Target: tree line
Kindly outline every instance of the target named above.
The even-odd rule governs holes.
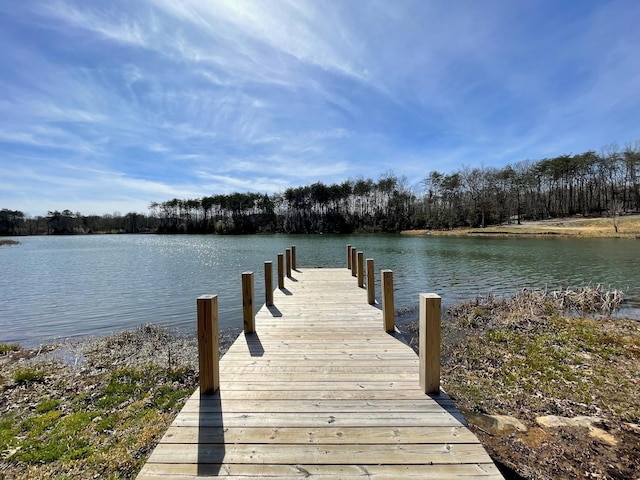
[[[396,232],[407,229],[449,229],[457,227],[479,227],[577,215],[588,216],[617,215],[640,211],[640,142],[622,149],[610,146],[598,153],[590,151],[534,161],[523,161],[501,167],[464,167],[449,173],[432,170],[422,181],[419,188],[411,188],[406,178],[387,171],[376,180],[361,178],[328,185],[321,182],[288,189],[277,194],[245,193],[220,194],[193,199],[174,199],[151,203],[147,214],[132,212],[125,215],[83,216],[79,213],[52,211],[46,217],[26,218],[22,211],[0,210],[0,234],[63,234],[104,232],[211,233],[222,234]]]
[[[533,161],[523,161],[501,167],[463,167],[449,174],[433,170],[422,180],[419,192],[409,187],[407,179],[387,172],[376,180],[360,178],[330,185],[321,182],[288,189],[278,194],[237,193],[186,200],[176,199],[150,205],[151,215],[159,221],[158,231],[196,233],[316,233],[395,232],[407,229],[449,229],[462,226],[474,227],[579,215],[586,216],[616,215],[640,211],[640,142],[621,150],[610,145],[598,153],[593,151]]]
[[[426,191],[421,204],[425,209],[424,216],[428,225],[434,228],[452,228],[456,226],[470,226],[475,227],[549,218],[558,218],[577,215],[590,216],[616,215],[640,211],[640,141],[633,147],[629,146],[622,151],[615,147],[607,147],[600,153],[589,151],[580,154],[559,156],[536,161],[523,161],[500,168],[464,168],[447,175],[435,171],[422,181]]]
[[[132,233],[153,232],[148,215],[133,212],[123,215],[118,213],[101,215],[93,215],[85,216],[78,212],[73,213],[69,210],[57,211],[49,211],[46,216],[29,217],[21,211],[5,209],[0,210],[0,235],[8,236],[13,235],[41,235],[45,234],[56,235],[88,234],[95,233]]]

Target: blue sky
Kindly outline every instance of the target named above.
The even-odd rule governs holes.
[[[511,162],[600,149],[616,142],[621,147],[640,139],[640,5],[639,1],[543,0],[294,1],[116,0],[34,0],[0,2],[0,208],[18,209],[34,216],[65,208],[87,214],[146,212],[149,202],[241,191],[274,192],[319,181],[330,183],[361,177],[376,179],[387,170],[406,177],[416,189],[431,170],[449,172],[464,166],[503,166]]]

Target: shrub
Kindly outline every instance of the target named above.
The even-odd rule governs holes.
[[[14,373],[13,376],[14,381],[19,384],[39,383],[44,381],[45,377],[44,373],[41,369],[26,367],[22,368],[18,368]]]
[[[21,347],[17,344],[0,344],[0,355],[5,355],[11,352],[19,351]]]

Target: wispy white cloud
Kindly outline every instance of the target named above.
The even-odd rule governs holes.
[[[270,194],[282,190],[291,185],[288,181],[282,178],[277,177],[257,176],[247,177],[213,174],[200,171],[199,176],[202,180],[205,186],[210,192],[214,192],[222,194],[227,194],[235,192],[262,192]]]
[[[18,164],[7,170],[0,184],[5,195],[12,189],[14,197],[19,189],[22,203],[28,206],[20,208],[34,215],[42,215],[51,209],[79,211],[84,214],[93,214],[110,213],[115,210],[122,210],[123,204],[127,211],[145,212],[150,202],[155,200],[162,201],[172,197],[185,198],[197,198],[202,196],[201,186],[193,182],[164,182],[137,177],[91,164],[67,163],[66,159],[52,159],[46,170],[32,163],[38,158],[26,157]],[[92,204],[99,205],[114,205],[104,210],[93,210],[88,206]],[[26,190],[18,185],[27,183],[39,192],[35,196],[33,191]],[[11,204],[10,198],[5,198],[0,192],[0,201]]]
[[[18,131],[10,127],[5,130],[0,127],[0,142],[4,142],[10,145],[33,147],[40,149],[52,149],[72,152],[84,155],[88,154],[97,155],[99,151],[99,144],[89,142],[77,136],[65,129],[46,126],[36,124],[28,129],[22,128]]]
[[[106,117],[102,113],[85,109],[75,108],[53,103],[30,102],[26,102],[19,107],[28,109],[31,115],[43,121],[48,122],[98,123],[106,121]]]
[[[128,15],[123,15],[121,11],[107,5],[88,5],[84,3],[77,5],[61,0],[53,1],[39,4],[34,13],[43,14],[63,22],[60,26],[64,28],[69,25],[92,32],[109,40],[124,44],[147,48],[151,44],[142,25],[134,18]]]
[[[171,149],[167,147],[160,143],[152,143],[147,147],[149,151],[159,153],[166,153],[171,151]]]
[[[361,69],[357,65],[357,55],[353,55],[351,49],[353,42],[348,41],[348,30],[341,27],[342,19],[333,16],[332,22],[326,22],[333,8],[329,2],[322,5],[315,2],[272,2],[267,4],[260,1],[242,1],[223,0],[209,3],[190,0],[181,3],[164,0],[153,3],[164,10],[167,14],[188,22],[210,38],[221,40],[227,45],[231,45],[235,51],[267,69],[273,71],[273,56],[281,67],[287,63],[283,56],[290,56],[303,63],[356,78],[362,79]],[[271,61],[267,65],[259,59],[266,46],[271,51],[266,59]]]

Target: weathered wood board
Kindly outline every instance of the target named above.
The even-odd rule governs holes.
[[[397,335],[386,333],[381,308],[368,303],[367,291],[359,286],[349,269],[303,269],[292,271],[292,278],[285,279],[285,288],[273,291],[274,306],[264,307],[255,316],[255,334],[241,334],[220,362],[220,392],[201,398],[199,390],[189,399],[139,474],[138,480],[166,478],[187,479],[208,476],[220,476],[228,479],[267,478],[300,478],[323,479],[363,478],[382,479],[421,478],[499,479],[503,478],[478,440],[466,427],[464,420],[446,394],[426,395],[420,391],[418,357]]]

